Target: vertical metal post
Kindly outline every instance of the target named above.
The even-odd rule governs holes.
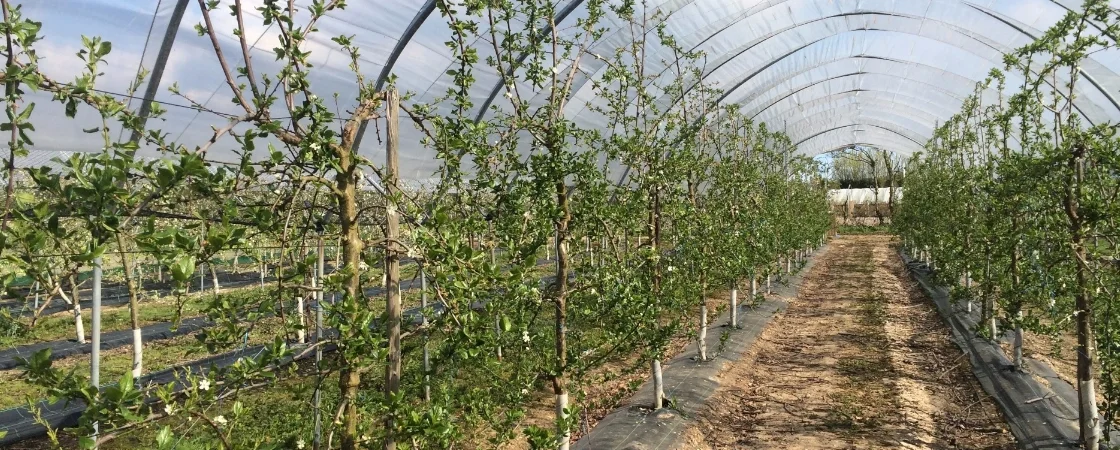
[[[151,105],[157,92],[178,31],[189,0],[178,0],[169,20],[154,66],[151,71],[138,115],[141,122],[139,127],[143,128],[150,113]],[[138,142],[140,138],[140,131],[134,130],[130,137],[130,142]]]
[[[98,257],[93,260],[93,278],[92,295],[91,318],[91,351],[90,384],[99,390],[100,382],[100,356],[101,334],[101,299],[102,294],[101,290],[102,278],[102,259]],[[95,422],[93,425],[93,438],[95,442],[99,432],[99,423]]]
[[[315,355],[316,368],[321,377],[322,346],[323,332],[323,303],[325,295],[323,283],[325,263],[322,234],[319,235],[317,245],[317,260],[316,275],[313,281],[313,286],[319,288],[315,295],[316,326],[315,337],[316,348]],[[313,446],[316,450],[320,448],[321,440],[321,383],[317,383],[314,395],[314,423]]]
[[[423,329],[423,360],[424,382],[424,400],[430,403],[430,356],[428,344],[427,318],[425,312],[428,306],[428,294],[426,274],[422,264],[419,267],[420,272],[421,290],[421,326]]]

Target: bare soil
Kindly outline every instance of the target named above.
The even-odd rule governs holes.
[[[837,239],[808,275],[797,298],[764,332],[756,345],[720,376],[721,387],[698,418],[698,424],[686,433],[685,448],[863,449],[876,448],[938,449],[1014,449],[1014,441],[998,411],[971,374],[967,359],[949,339],[949,334],[933,306],[909,278],[894,249],[895,242],[889,236],[851,236]]]

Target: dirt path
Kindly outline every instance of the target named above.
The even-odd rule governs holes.
[[[720,375],[722,386],[688,434],[688,448],[860,449],[877,448],[939,449],[1011,449],[1016,447],[1000,415],[972,376],[967,360],[951,341],[933,306],[912,284],[896,254],[890,237],[882,236],[852,236],[837,239],[806,280],[797,299],[768,328],[748,355]]]

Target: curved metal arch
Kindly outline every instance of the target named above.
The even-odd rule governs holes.
[[[872,147],[901,155],[911,156],[914,153],[906,153],[896,150],[888,148],[882,148],[880,144],[876,144],[864,142],[858,142],[854,143],[838,146],[825,150],[819,152],[813,156],[818,156],[824,154],[831,153],[849,148],[853,146],[859,146]]]
[[[777,98],[756,111],[751,117],[753,119],[760,115],[764,112],[793,96],[818,86],[851,77],[856,76],[863,76],[871,74],[878,76],[888,77],[909,83],[922,85],[923,88],[938,92],[940,94],[959,100],[963,100],[964,98],[949,90],[937,85],[916,80],[892,73],[870,72],[860,71],[862,72],[850,72],[825,78],[821,80],[811,82]]]
[[[512,72],[508,71],[504,74],[499,74],[499,79],[495,84],[480,108],[474,120],[476,123],[480,122],[487,112],[500,91],[506,79],[512,76]],[[558,13],[554,19],[554,23],[558,26],[579,6],[583,3],[584,0],[573,0]],[[529,52],[521,52],[517,58],[517,63],[520,64],[529,56]],[[539,35],[546,36],[552,32],[552,25],[545,27]]]
[[[896,130],[878,125],[868,124],[851,124],[849,125],[844,125],[817,132],[792,144],[793,147],[798,147],[807,140],[812,139],[827,133],[848,128],[865,126],[880,129],[902,137],[914,143],[919,146],[924,147],[924,144],[917,141]]]
[[[833,35],[808,43],[773,60],[744,79],[740,81],[733,87],[725,91],[719,101],[722,102],[735,91],[742,87],[745,83],[776,63],[816,43],[837,36]],[[921,35],[916,33],[893,30],[887,31],[889,32],[910,34],[922,39],[927,39],[939,42],[964,50],[963,48],[951,43]],[[772,33],[763,39],[769,39],[774,35],[778,34],[798,28],[801,24],[796,24],[791,27]],[[1092,124],[1095,120],[1089,118],[1090,116],[1086,115],[1082,107],[1075,105],[1075,109],[1077,109],[1082,117],[1087,118],[1085,119]],[[705,75],[688,89],[691,90],[704,79],[708,75]],[[968,34],[964,34],[965,36],[978,41],[987,46],[987,44]],[[1089,102],[1100,109],[1100,105],[1093,101]],[[849,32],[855,32],[863,30],[849,30]],[[879,58],[886,60],[893,60],[890,58]],[[993,65],[997,65],[1001,62],[993,62]],[[952,30],[952,25],[946,24]],[[731,58],[726,61],[732,61],[735,58]],[[1022,32],[1023,30],[1015,28],[1018,31]],[[982,80],[973,80],[974,83]],[[998,51],[1000,49],[992,47]],[[1027,34],[1028,38],[1031,35]],[[1051,82],[1047,81],[1048,85]],[[674,103],[679,100],[674,100]],[[1007,53],[1002,51],[1000,53]],[[901,62],[901,60],[894,60]],[[709,72],[709,75],[713,72]]]
[[[921,18],[905,15],[874,12],[854,12],[840,14],[799,23],[769,35],[748,46],[741,47],[741,50],[722,58],[720,62],[707,73],[705,77],[715,72],[728,63],[747,53],[752,49],[788,31],[822,21],[840,17],[865,16],[871,16],[878,15],[916,20],[921,20]],[[1001,54],[1005,52],[965,32],[943,22],[939,22],[955,32],[982,44]],[[882,28],[866,28],[849,29],[849,31],[873,31],[896,32],[901,31]],[[964,48],[941,40],[937,40],[958,48]],[[821,40],[828,39],[826,38],[811,42],[802,48],[806,47]],[[917,33],[908,33],[916,36],[927,37]]]
[[[809,42],[778,57],[734,83],[728,90],[727,88],[717,101],[721,103],[733,93],[767,69],[803,50],[817,44],[849,34],[866,33],[873,30],[857,29],[835,34]],[[912,31],[884,30],[874,30],[875,32],[888,33],[894,33],[912,36],[916,39],[919,39],[942,43],[951,47],[955,47],[953,44],[923,36]],[[866,55],[858,55],[866,58],[890,61],[902,63],[913,63],[915,62],[882,56]],[[983,60],[987,58],[968,52]],[[703,81],[701,79],[697,84]],[[974,80],[978,82],[983,80]]]
[[[914,69],[935,71],[956,77],[960,80],[962,87],[967,86],[966,95],[960,95],[946,88],[926,83],[922,84],[952,97],[962,100],[975,91],[976,82],[957,74],[945,73],[941,70],[922,63],[884,59],[874,59],[875,62],[883,62],[890,65],[897,64],[903,64],[908,69]],[[807,68],[790,74],[786,77],[776,81],[762,90],[761,94],[766,94],[792,80],[808,73],[812,80],[812,74],[817,71],[827,69],[830,65],[851,60],[862,60],[867,58],[860,56],[853,56],[832,61],[826,64]],[[848,74],[859,75],[865,75],[884,76],[903,80],[909,83],[922,83],[917,80],[891,72],[885,72],[877,70],[869,71],[865,68],[860,68],[860,72],[852,72]],[[763,96],[759,95],[737,100],[741,104],[746,105]],[[770,104],[756,112],[752,117],[759,115],[762,111],[780,103],[784,98]],[[993,88],[984,89],[985,93],[997,91]],[[827,79],[840,77],[828,77]],[[810,82],[810,85],[818,83]]]
[[[917,143],[925,144],[933,134],[934,128],[932,124],[926,125],[921,129],[916,129],[912,119],[908,120],[904,114],[883,110],[864,110],[857,113],[844,114],[839,111],[825,110],[789,124],[786,134],[793,140],[812,135],[820,129],[831,129],[838,125],[867,126],[877,126],[891,129]],[[912,123],[904,123],[908,121]]]
[[[1079,68],[1078,72],[1088,81],[1118,110],[1120,110],[1120,102],[1103,86],[1098,82],[1094,76],[1083,69]],[[1037,39],[1037,36],[1001,17],[1000,15],[986,9],[970,3],[964,3],[968,6],[979,11],[1033,39]],[[1053,3],[1057,4],[1068,11],[1069,9],[1053,0]],[[1092,25],[1100,30],[1100,27],[1090,21]]]
[[[856,11],[858,12],[834,14],[802,22],[796,22],[785,28],[779,29],[759,38],[753,42],[742,46],[730,57],[722,58],[720,63],[702,76],[698,81],[684,91],[685,95],[693,89],[710,75],[729,62],[745,54],[750,50],[786,32],[816,23],[838,17],[873,15],[904,18],[915,20],[929,20],[943,25],[948,29],[967,38],[971,39],[1002,54],[1007,52],[995,47],[959,27],[941,20],[924,17],[919,17],[886,11]],[[763,69],[773,64],[787,56],[813,44],[829,38],[836,35],[832,35],[827,37],[811,42],[773,61]],[[704,39],[705,42],[735,25],[754,16],[752,14],[739,19],[734,23],[714,34]],[[908,33],[917,36],[922,36],[916,33]],[[899,31],[893,30],[879,30],[883,31]],[[956,45],[946,42],[947,45]],[[725,91],[730,92],[736,88]],[[758,70],[755,75],[762,71]]]
[[[730,88],[725,90],[718,101],[722,102],[740,87],[772,66],[806,48],[823,41],[834,38],[842,34],[872,31],[879,31],[908,34],[923,39],[939,42],[958,49],[965,50],[953,43],[927,37],[911,31],[887,30],[853,29],[845,32],[826,36],[808,43],[790,51],[759,68]],[[826,20],[835,16],[829,16],[820,19],[816,19],[810,22],[800,23],[778,30],[760,38],[753,44],[747,44],[752,48],[785,32],[795,30],[810,23],[822,20]],[[920,63],[876,56],[858,55],[859,57],[869,59],[877,59],[901,63],[926,65]],[[685,95],[701,83],[718,69],[718,67],[709,71],[682,93]],[[719,67],[747,53],[743,51],[736,53],[735,57],[727,58]],[[857,15],[875,14],[892,15],[882,13],[868,12],[851,15]],[[681,97],[677,96],[671,103],[677,103]],[[982,56],[969,52],[982,59],[987,59]],[[969,80],[974,84],[982,80]],[[965,35],[971,39],[978,40],[974,37]]]
[[[877,15],[927,21],[934,21],[942,24],[957,33],[961,34],[997,51],[1004,52],[973,36],[960,28],[946,22],[936,19],[906,15],[883,10],[863,10],[861,11],[845,12],[818,17],[808,21],[794,23],[789,27],[774,31],[740,47],[732,57],[721,57],[722,61],[702,75],[701,81],[728,62],[746,53],[750,50],[785,32],[815,23],[837,18],[859,16],[872,16]],[[718,31],[709,35],[692,47],[690,51],[697,51],[699,47],[728,29],[762,12],[788,1],[784,0],[776,4],[755,10],[739,18]],[[601,71],[601,66],[596,72],[580,83],[573,89],[573,93],[579,91],[587,82]],[[671,62],[658,73],[659,78],[672,66]],[[685,94],[693,90],[698,82],[685,90]]]
[[[1008,53],[1009,48],[1001,49],[979,39],[973,34],[973,30],[968,30],[943,20],[931,18],[927,16],[917,16],[893,12],[875,11],[867,11],[870,12],[899,17],[903,17],[925,21],[933,21],[943,25],[955,32],[963,35],[1004,54]],[[997,13],[967,1],[959,2],[995,20],[1033,41],[1043,32],[1018,25],[1002,17]],[[702,45],[715,37],[740,23],[753,17],[762,11],[794,0],[782,0],[766,8],[750,11],[710,34],[703,39],[696,45],[691,48],[694,52]],[[1081,70],[1086,79],[1114,105],[1120,111],[1120,105],[1108,90],[1104,87],[1090,74],[1085,71]],[[1051,3],[1068,12],[1073,10],[1056,0],[1050,0]],[[1091,25],[1101,31],[1100,25],[1090,21]],[[805,23],[816,22],[825,18],[819,18]]]
[[[435,8],[436,4],[436,0],[427,0],[411,21],[397,42],[383,66],[383,68],[375,83],[375,91],[380,91],[391,74],[394,67],[398,59],[419,29],[426,21]],[[354,150],[360,150],[363,137],[367,130],[369,121],[367,120],[361,123],[353,144]]]
[[[797,153],[809,156],[815,156],[829,149],[853,145],[859,145],[870,146],[887,149],[891,149],[900,154],[912,154],[918,151],[924,151],[926,146],[917,144],[911,140],[877,128],[870,127],[860,129],[847,136],[841,136],[835,133],[844,133],[843,128],[820,134],[808,139],[796,148]],[[850,128],[855,126],[843,127]]]
[[[878,97],[869,97],[869,99],[861,99],[855,102],[836,106],[830,110],[823,110],[806,115],[795,122],[787,122],[785,127],[789,130],[803,129],[802,123],[825,123],[819,119],[821,115],[831,113],[839,109],[848,109],[857,104],[865,104],[872,107],[861,111],[859,115],[886,112],[907,119],[912,118],[920,113],[930,116],[935,119],[941,115],[929,111],[920,104],[897,102],[887,99],[878,99]],[[889,95],[901,95],[887,91],[851,90],[851,91],[833,93],[819,97],[808,103],[802,104],[811,107],[815,107],[822,103],[835,101],[838,97],[850,96],[853,92]],[[1019,140],[1013,134],[1010,140],[1018,146]],[[890,106],[882,110],[875,109],[875,105]],[[898,107],[908,110],[908,112],[892,111]],[[929,138],[918,132],[924,140],[932,139],[932,134]],[[932,133],[935,126],[931,120],[929,125]],[[907,95],[908,99],[921,100],[916,97]],[[917,129],[912,125],[907,128],[912,131]],[[902,123],[896,123],[900,126],[907,126]],[[913,121],[919,123],[922,121]]]
[[[813,120],[826,113],[830,113],[841,108],[848,108],[856,104],[865,104],[872,107],[877,105],[888,106],[892,108],[903,108],[909,110],[909,113],[891,114],[906,118],[919,114],[924,114],[936,119],[940,115],[931,112],[921,106],[909,103],[898,102],[888,99],[871,97],[866,99],[859,99],[855,102],[837,106],[832,109],[824,109],[805,116],[795,122],[786,123],[787,129],[799,129],[801,123]],[[839,97],[847,97],[850,91],[833,93],[817,98],[806,104],[810,108],[818,107],[817,104],[832,101]],[[924,135],[920,136],[927,141],[932,138],[932,133],[935,128],[934,121],[930,121],[931,136],[927,137]],[[888,91],[859,90],[864,92],[899,95]],[[898,112],[887,109],[880,110],[871,108],[861,110],[864,112],[889,111],[893,113]],[[1017,136],[1011,136],[1011,140],[1018,146],[1019,140]],[[920,100],[918,97],[906,96],[911,99]]]
[[[916,67],[925,70],[935,70],[942,73],[942,70],[919,62],[897,60],[893,59],[877,57],[861,56],[857,55],[844,57],[830,62],[828,64],[815,66],[791,73],[786,77],[776,81],[763,92],[768,92],[776,88],[786,82],[804,74],[827,67],[829,64],[853,60],[868,60],[881,61],[890,64],[898,64],[912,68]],[[853,72],[857,75],[862,74],[889,75],[904,80],[918,82],[904,76],[875,71],[873,72]],[[946,74],[959,78],[963,83],[968,85],[970,90],[975,87],[976,81],[970,79],[958,74],[948,73]],[[739,99],[736,102],[744,105],[753,100]],[[953,95],[953,93],[943,88],[938,88],[938,90],[943,91],[948,95]],[[761,113],[761,110],[751,116],[754,117]],[[767,108],[774,106],[768,105]],[[780,102],[774,102],[775,105]]]
[[[876,56],[862,55],[853,55],[849,56],[840,56],[830,60],[820,61],[813,61],[818,65],[840,61],[850,58],[861,58],[892,62],[894,63],[915,65],[931,67],[923,63]],[[725,92],[720,99],[721,103],[741,87],[752,78],[758,75],[761,71],[756,71],[746,78],[735,84],[735,86]],[[1074,107],[1085,120],[1091,124],[1095,124],[1096,120],[1089,115],[1085,114],[1083,107],[1078,105],[1075,97]],[[767,67],[771,66],[779,60],[789,57],[807,46],[803,46],[793,52],[782,56],[777,60],[770,63]],[[797,72],[793,76],[815,68],[810,67]],[[968,79],[963,74],[951,73],[953,75]],[[1094,102],[1089,103],[1095,107],[1100,106]],[[983,80],[973,80],[974,84]],[[788,80],[791,76],[782,79],[782,81]],[[1050,81],[1046,81],[1047,84],[1052,86]],[[913,35],[923,39],[929,39],[919,36]],[[912,33],[902,33],[912,35]],[[858,30],[851,32],[858,32]]]
[[[926,108],[928,102],[923,102],[921,98],[889,91],[864,88],[855,88],[831,93],[815,97],[809,101],[776,111],[772,116],[776,119],[789,119],[792,111],[796,108],[804,110],[815,110],[822,106],[826,108],[830,107],[828,103],[850,98],[858,102],[881,105],[903,106],[934,118],[941,117],[941,111],[933,112],[930,108]],[[882,98],[889,96],[894,98]]]

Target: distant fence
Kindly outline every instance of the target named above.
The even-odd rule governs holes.
[[[852,189],[837,189],[829,190],[827,194],[828,201],[833,205],[842,205],[853,204],[857,205],[872,204],[887,204],[890,196],[890,188],[878,188],[878,193],[875,188]],[[894,189],[894,201],[897,202],[902,198],[903,190],[900,186]]]
[[[891,192],[890,188],[881,188],[877,190],[873,188],[862,188],[860,189],[836,189],[828,191],[827,196],[837,223],[843,225],[876,225],[889,223],[891,213],[889,205]],[[902,188],[897,186],[894,190],[893,202],[897,204],[902,198]]]

